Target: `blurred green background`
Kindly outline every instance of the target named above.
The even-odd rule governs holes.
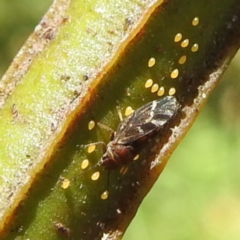
[[[193,240],[209,240],[231,240],[240,239],[240,123],[240,54],[238,54],[233,61],[202,112],[192,128],[173,155],[164,171],[156,184],[144,201],[124,238],[126,240],[133,239],[144,240],[148,239],[155,240]],[[53,1],[47,0],[38,1],[26,0],[1,0],[0,5],[0,77],[4,74],[11,61]]]

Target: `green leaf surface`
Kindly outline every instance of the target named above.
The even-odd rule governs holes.
[[[120,239],[143,198],[157,178],[177,144],[191,125],[222,73],[239,46],[239,20],[240,7],[237,0],[223,0],[217,6],[215,1],[154,1],[109,1],[64,1],[57,1],[41,22],[18,55],[1,82],[1,112],[0,125],[1,139],[0,143],[1,169],[1,227],[5,239],[113,239]],[[85,145],[102,141],[109,143],[109,133],[95,124],[99,122],[108,126],[115,130],[119,123],[117,106],[125,116],[128,108],[136,109],[148,102],[166,95],[174,95],[182,105],[182,111],[171,124],[145,147],[137,160],[123,168],[108,172],[101,166],[95,166],[102,155],[101,147],[97,146],[93,152]],[[109,192],[108,199],[103,198],[105,191]],[[89,163],[89,169],[84,169],[85,163]]]

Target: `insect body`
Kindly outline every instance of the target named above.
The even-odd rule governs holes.
[[[106,150],[98,164],[99,165],[105,167],[105,169],[110,170],[114,169],[121,165],[125,165],[129,163],[134,159],[136,155],[140,153],[151,137],[152,137],[161,130],[178,111],[180,107],[180,105],[175,97],[171,96],[168,96],[161,99],[150,102],[141,107],[134,112],[122,121],[119,125],[110,142],[106,145]]]

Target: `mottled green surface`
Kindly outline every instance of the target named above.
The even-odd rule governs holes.
[[[159,197],[153,197],[149,196],[148,199],[153,199],[151,203],[146,203],[146,210],[142,209],[139,215],[144,217],[139,223],[135,219],[136,229],[132,228],[134,238],[139,234],[138,239],[159,239],[160,237],[164,239],[196,239],[201,236],[205,236],[210,239],[214,238],[219,239],[225,235],[220,233],[220,229],[225,231],[226,226],[221,219],[226,219],[225,215],[227,211],[222,214],[222,203],[228,210],[226,200],[232,206],[232,202],[238,206],[237,193],[231,193],[237,186],[236,176],[239,168],[235,164],[238,158],[236,152],[236,157],[231,157],[239,145],[235,139],[238,136],[237,131],[228,131],[222,130],[222,126],[219,121],[214,121],[222,118],[218,116],[213,118],[212,110],[207,111],[199,120],[200,122],[192,131],[193,135],[188,136],[174,156],[176,160],[172,159],[169,164],[168,169],[161,177],[159,182],[161,186],[154,188]],[[46,198],[50,190],[42,189],[36,189],[36,194],[41,200],[37,211],[35,206],[28,205],[26,209],[31,209],[33,213],[28,215],[30,220],[34,214],[36,217],[36,224],[30,231],[29,236],[36,231],[45,234],[49,234],[48,229],[41,227],[45,225],[52,229],[52,222],[57,221],[66,221],[67,217],[75,220],[76,227],[80,223],[77,216],[79,209],[71,209],[72,216],[65,216],[61,205],[68,199],[68,205],[71,204],[71,198],[78,199],[78,194],[72,195],[71,190],[63,191],[57,184],[56,192],[52,192],[50,197]],[[50,188],[58,179],[58,174],[44,177],[43,189],[46,185]],[[55,172],[58,173],[56,166],[58,166],[60,171],[68,164],[62,156],[62,163],[55,165]],[[224,236],[229,236],[235,230],[231,226],[237,222],[230,224],[231,216],[229,214],[229,232]],[[190,23],[192,19],[182,14],[183,20],[188,23],[191,32]],[[223,116],[226,123],[229,123],[229,119],[225,116],[232,113],[227,112],[223,112]],[[91,142],[99,138],[99,132],[97,137],[93,134],[89,136]],[[99,184],[105,189],[107,179],[103,179]],[[180,28],[174,30],[172,36],[179,30],[188,33],[187,29]],[[71,170],[77,169],[78,162],[70,167]],[[44,212],[40,210],[47,205],[48,210]],[[178,60],[177,51],[174,56],[174,50],[171,54]],[[204,120],[210,111],[210,120]],[[210,128],[211,132],[208,135],[206,129]],[[227,180],[233,178],[232,185]],[[50,225],[45,220],[47,217],[50,221]],[[97,108],[99,112],[103,113],[101,108]],[[215,201],[221,206],[218,208],[214,201]],[[114,118],[117,119],[117,115],[114,111]],[[216,150],[211,144],[217,145]],[[165,175],[168,174],[170,175],[166,180]],[[126,235],[126,239],[133,239]],[[192,16],[198,14],[197,10]],[[109,207],[103,206],[107,211]],[[58,198],[58,203],[53,199]],[[215,225],[212,218],[216,219]],[[130,100],[126,100],[126,106]],[[99,158],[99,152],[95,159]],[[28,218],[22,218],[27,222]],[[228,172],[229,178],[225,177]],[[164,70],[170,72],[169,68]],[[144,233],[140,230],[146,229]],[[221,154],[220,149],[225,153]],[[45,222],[41,226],[41,221]],[[217,193],[216,188],[220,189]],[[167,38],[166,42],[171,40]],[[210,211],[213,205],[214,209]],[[208,221],[213,224],[207,224]],[[66,173],[65,177],[69,177]],[[153,219],[153,223],[149,222]],[[147,73],[145,78],[148,78]],[[62,210],[61,215],[59,210]],[[159,213],[155,210],[158,209]]]

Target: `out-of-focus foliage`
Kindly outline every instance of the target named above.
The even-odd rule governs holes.
[[[239,177],[240,167],[240,133],[240,113],[239,109],[240,75],[240,54],[235,59],[217,88],[209,100],[208,104],[185,139],[174,153],[167,167],[162,174],[157,184],[146,198],[137,215],[126,234],[125,239],[183,239],[240,239],[240,181]],[[3,75],[11,60],[51,3],[49,0],[38,1],[26,0],[0,1],[0,75]]]
[[[49,7],[52,2],[51,0],[34,1],[28,0],[13,0],[9,1],[0,1],[0,76],[2,76],[11,62],[13,58],[23,44],[31,33],[46,11]]]

